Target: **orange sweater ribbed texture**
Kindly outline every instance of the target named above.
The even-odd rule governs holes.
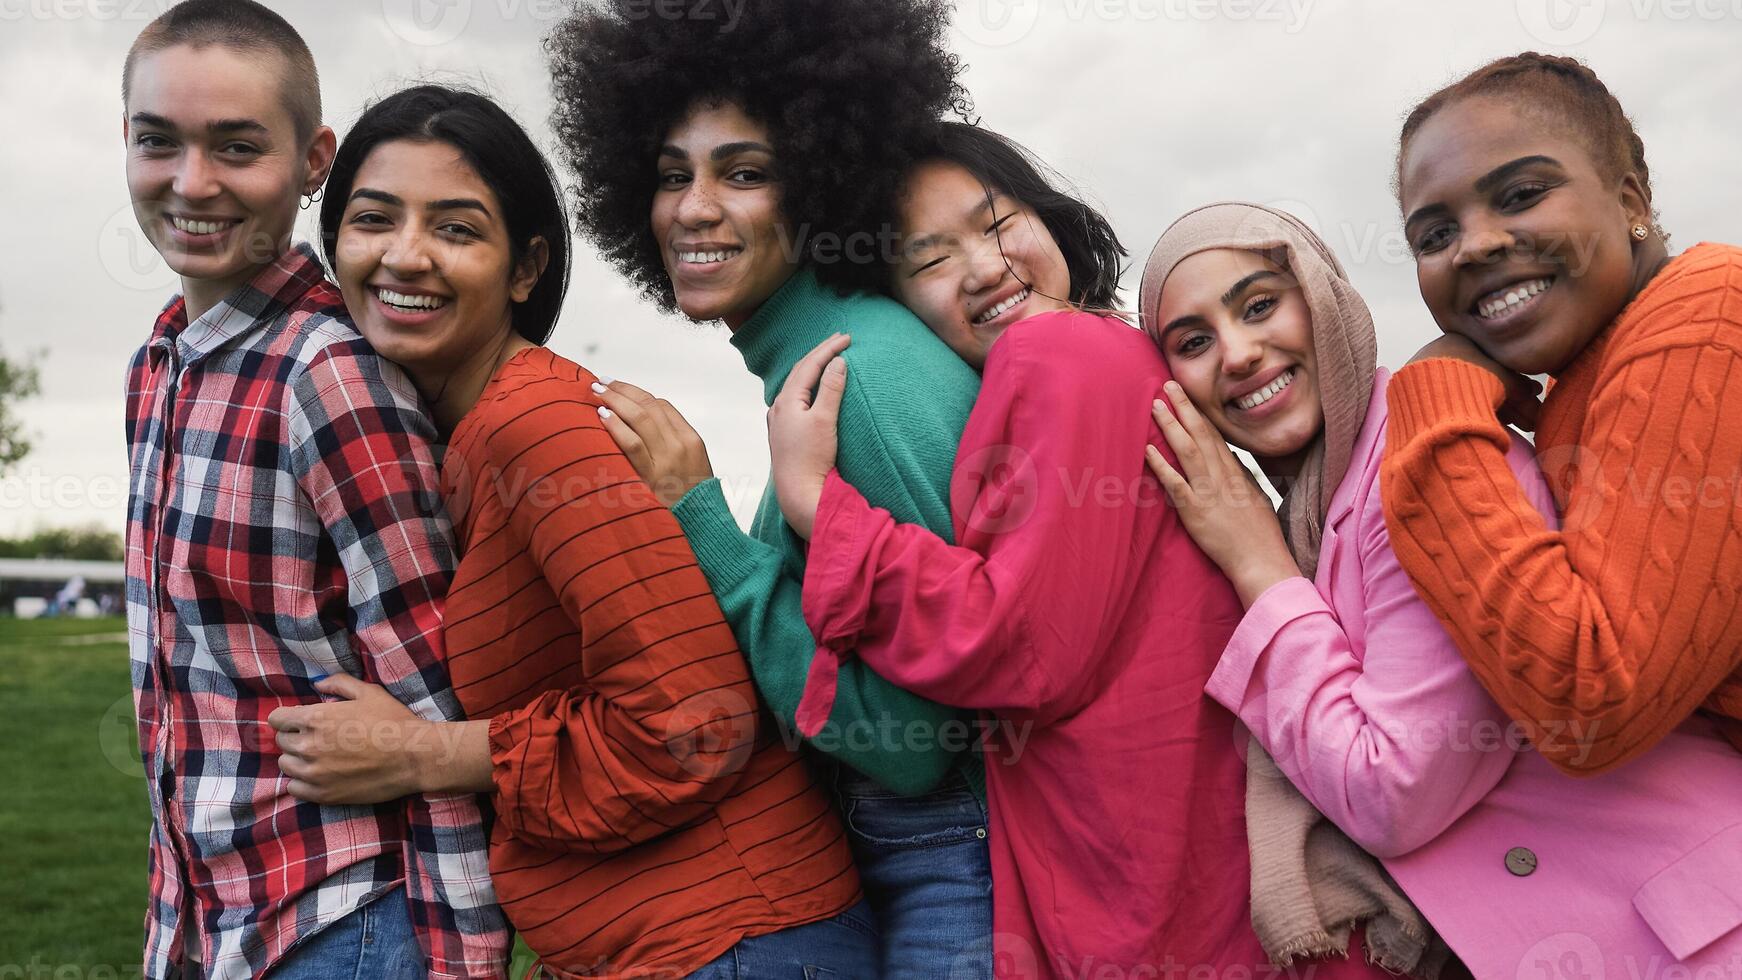
[[[1606,330],[1555,379],[1544,402],[1537,439],[1538,459],[1563,515],[1563,529],[1551,532],[1524,496],[1504,457],[1510,436],[1495,416],[1504,394],[1500,381],[1481,367],[1453,359],[1429,359],[1404,367],[1390,382],[1391,419],[1382,481],[1386,516],[1395,551],[1418,591],[1451,633],[1480,681],[1555,766],[1572,773],[1604,772],[1644,752],[1698,709],[1711,713],[1742,749],[1742,247],[1703,243],[1669,262]]]
[[[490,865],[498,900],[551,976],[684,976],[719,956],[741,939],[833,916],[859,900],[860,887],[842,824],[804,759],[786,747],[756,698],[748,668],[675,518],[641,481],[599,420],[592,374],[547,350],[533,347],[508,360],[455,431],[443,467],[443,489],[464,550],[446,606],[445,633],[453,685],[470,718],[488,718],[495,790]]]

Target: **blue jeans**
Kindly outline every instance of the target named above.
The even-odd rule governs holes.
[[[740,941],[723,955],[689,976],[688,980],[874,980],[879,977],[877,932],[867,902],[861,901],[835,917]]]
[[[991,870],[984,808],[958,774],[934,791],[917,797],[899,797],[844,766],[837,773],[837,793],[866,893],[876,915],[883,942],[881,977],[906,979],[989,980],[992,976]]]
[[[268,973],[272,980],[421,980],[428,977],[423,950],[414,933],[403,886],[398,886],[299,943]]]

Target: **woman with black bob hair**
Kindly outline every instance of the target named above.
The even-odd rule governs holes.
[[[1054,297],[1091,312],[1112,312],[1119,307],[1118,288],[1127,253],[1110,221],[1093,205],[1065,187],[1065,179],[1018,142],[981,125],[945,120],[941,125],[923,156],[925,163],[953,163],[979,180],[983,195],[1002,195],[1018,203],[1042,223],[1062,255],[1071,279],[1067,296]],[[903,200],[910,198],[916,187],[917,170],[903,185]],[[896,269],[890,269],[891,292],[900,294]],[[903,240],[911,242],[916,236],[903,226]]]
[[[996,718],[987,752],[1009,762],[988,766],[994,893],[995,956],[1017,976],[1074,976],[1092,962],[1123,976],[1173,972],[1167,963],[1256,972],[1268,962],[1250,922],[1242,758],[1236,750],[1234,717],[1201,693],[1242,611],[1229,583],[1189,537],[1142,458],[1159,433],[1147,414],[1171,376],[1148,337],[1114,312],[1123,248],[1106,218],[1012,140],[977,126],[947,124],[908,175],[894,214],[904,248],[887,271],[890,290],[983,379],[958,450],[951,495],[953,540],[876,508],[837,461],[836,421],[846,369],[838,339],[814,350],[770,410],[770,441],[780,505],[796,533],[810,540],[803,613],[827,660],[859,662],[915,693]],[[826,666],[813,672],[798,714],[801,732],[828,714],[841,693]]]
[[[717,3],[694,0],[662,4],[656,14],[633,2],[584,4],[547,39],[556,95],[555,127],[563,156],[577,180],[577,224],[610,261],[656,303],[698,322],[721,321],[770,403],[805,352],[840,330],[857,331],[840,430],[840,467],[878,504],[942,534],[949,533],[948,479],[951,460],[979,381],[911,312],[887,297],[884,255],[898,244],[886,221],[904,176],[929,145],[943,112],[967,107],[956,59],[946,51],[949,0],[752,0],[728,23]],[[972,717],[905,691],[855,662],[842,665],[834,712],[806,743],[848,818],[848,833],[883,940],[882,976],[990,977],[990,882],[982,764],[973,744]],[[699,436],[671,405],[621,381],[599,385],[605,424],[679,520],[749,661],[760,696],[790,730],[817,650],[801,609],[805,544],[788,530],[769,486],[748,535],[737,526]]]
[[[476,93],[423,84],[370,106],[339,151],[322,214],[327,256],[358,329],[380,353],[402,365],[425,397],[447,446],[441,486],[461,550],[445,609],[442,643],[455,692],[471,721],[436,724],[421,722],[379,688],[343,674],[316,684],[333,701],[273,716],[292,794],[326,803],[366,803],[420,793],[489,793],[494,812],[488,872],[503,910],[551,976],[871,976],[877,968],[875,932],[840,822],[823,790],[759,715],[747,665],[675,521],[641,481],[600,421],[592,373],[540,346],[552,330],[566,285],[568,228],[553,172],[524,130],[494,102]],[[385,575],[432,574],[411,567],[380,570]]]

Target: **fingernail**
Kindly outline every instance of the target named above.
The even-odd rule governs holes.
[[[611,410],[605,407],[600,407],[597,412],[602,419],[609,419],[613,417]]]
[[[600,394],[606,393],[608,384],[603,381],[597,381],[591,385],[591,388],[595,393]]]
[[[310,683],[318,683],[326,679],[330,675],[323,673],[322,674],[312,675],[310,677]]]
[[[1163,411],[1165,408],[1164,402],[1160,399],[1156,399],[1153,403],[1153,408],[1157,411]]]
[[[1182,390],[1180,385],[1176,381],[1170,380],[1164,384],[1164,388],[1171,394],[1179,394]]]
[[[607,386],[615,381],[614,377],[606,376],[597,376],[598,384]]]

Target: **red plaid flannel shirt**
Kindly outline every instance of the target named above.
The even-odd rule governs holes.
[[[127,549],[127,596],[132,680],[153,815],[144,973],[158,979],[196,942],[206,977],[256,977],[309,936],[402,883],[432,975],[504,976],[509,938],[488,874],[487,841],[476,796],[428,794],[376,806],[319,806],[290,797],[267,717],[275,707],[319,701],[310,677],[342,671],[381,684],[424,718],[450,720],[463,717],[445,672],[441,608],[454,566],[451,530],[440,504],[431,425],[406,378],[362,341],[309,247],[300,245],[191,325],[180,297],[167,307],[128,372],[127,418],[131,471]]]

